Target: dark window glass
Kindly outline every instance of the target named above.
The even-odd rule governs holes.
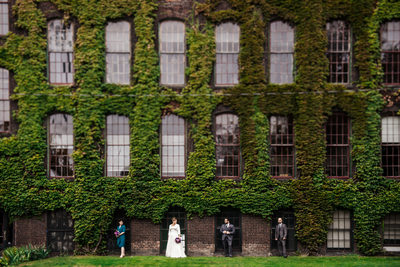
[[[232,248],[233,252],[241,252],[242,250],[242,235],[241,226],[242,216],[240,212],[241,211],[233,210],[225,210],[218,214],[215,218],[215,245],[216,251],[223,252],[222,233],[220,232],[220,228],[223,223],[224,225],[224,218],[228,218],[230,223],[234,225],[235,229],[235,234],[233,235]]]
[[[400,21],[396,21],[394,22],[388,22],[383,24],[381,28],[381,59],[384,76],[383,82],[386,84],[400,84]]]
[[[74,174],[74,165],[72,157],[73,149],[74,149],[73,142],[73,120],[71,115],[63,114],[55,114],[51,115],[48,121],[48,140],[49,156],[48,154],[49,162],[49,177],[54,178],[72,178]]]
[[[47,245],[51,252],[60,253],[72,253],[74,249],[74,244],[73,240],[74,238],[74,234],[73,221],[71,216],[64,210],[53,211],[48,213],[47,218]]]
[[[222,114],[216,116],[215,126],[216,130],[215,138],[216,142],[217,177],[222,178],[226,177],[229,178],[238,178],[240,175],[240,139],[238,117],[233,114]]]
[[[290,178],[294,176],[294,141],[293,126],[292,119],[284,116],[271,116],[270,121],[270,143],[271,147],[270,150],[271,160],[270,164],[271,168],[271,174],[273,177],[286,178]]]
[[[329,61],[329,71],[328,82],[335,83],[349,83],[350,56],[351,46],[350,30],[348,25],[343,21],[334,21],[327,24],[328,47],[327,54]]]
[[[347,115],[342,113],[333,113],[328,119],[326,126],[327,150],[327,173],[329,177],[346,178],[350,176],[349,170],[350,158],[350,121]]]
[[[185,210],[181,208],[175,207],[173,207],[168,211],[163,219],[162,219],[160,228],[161,240],[160,250],[161,254],[165,255],[168,239],[169,225],[172,224],[172,219],[173,217],[177,218],[177,223],[179,224],[181,232],[181,236],[183,244],[182,244],[185,249],[186,247],[186,228],[187,218]]]

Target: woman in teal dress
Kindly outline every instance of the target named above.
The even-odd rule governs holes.
[[[119,221],[119,226],[117,228],[118,233],[117,240],[117,244],[121,249],[121,253],[120,258],[124,257],[125,255],[125,247],[124,249],[125,243],[125,233],[126,229],[125,225],[124,225],[122,220]]]

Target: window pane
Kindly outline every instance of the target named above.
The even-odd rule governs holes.
[[[167,85],[179,85],[184,84],[185,76],[185,54],[160,54],[161,79],[161,83]]]
[[[286,54],[283,53],[279,54],[271,54],[270,57],[271,62],[270,63],[270,82],[272,83],[279,84],[292,83],[293,81],[293,54]]]
[[[215,75],[216,85],[231,85],[238,84],[239,80],[239,71],[238,62],[240,34],[240,29],[238,25],[231,23],[224,23],[216,26],[216,60]]]
[[[107,172],[107,176],[112,177],[118,177],[127,176],[129,172],[130,160],[130,134],[129,119],[125,116],[113,115],[109,115],[106,120],[107,128],[107,137],[106,142],[107,152],[107,161],[106,166]]]
[[[329,66],[330,70],[329,74],[328,81],[334,83],[349,83],[350,49],[350,30],[347,24],[343,21],[334,21],[327,24],[328,47],[327,56],[329,60]]]
[[[168,85],[184,85],[185,81],[185,26],[183,22],[175,21],[163,21],[160,26],[160,49],[160,60],[161,80],[161,84]]]
[[[389,84],[396,84],[400,83],[400,21],[394,21],[392,22],[388,22],[383,24],[381,28],[381,49],[382,53],[381,58],[384,75],[384,83]]]
[[[107,53],[106,58],[106,83],[125,84],[129,84],[130,82],[130,54],[128,53]]]
[[[277,177],[293,177],[294,165],[294,142],[293,125],[292,120],[287,117],[283,116],[271,116],[270,121],[270,146],[271,144],[270,152],[271,160],[270,164],[271,168],[271,175]]]
[[[400,246],[400,214],[398,213],[391,213],[384,217],[384,232],[383,230],[384,245],[395,246]]]
[[[51,52],[49,55],[49,63],[50,83],[55,84],[68,84],[73,83],[73,74],[74,70],[73,61],[73,53]]]
[[[239,173],[240,163],[240,150],[239,129],[238,116],[231,114],[223,114],[216,116],[216,120],[215,125],[216,132],[215,136],[216,140],[216,149],[217,171],[217,177],[237,177],[241,174]]]
[[[121,22],[109,22],[106,28],[106,51],[109,52],[123,52],[130,53],[131,50],[130,45],[130,25],[128,22],[124,21],[119,21]]]
[[[351,249],[351,230],[352,232],[350,211],[344,210],[336,210],[333,215],[333,218],[332,222],[328,228],[327,239],[327,249]]]
[[[270,24],[270,51],[273,53],[293,53],[294,51],[294,29],[288,24],[281,21],[275,21]]]
[[[0,35],[5,35],[8,33],[9,29],[9,7],[7,1],[0,1],[3,3],[0,3]]]
[[[162,162],[161,173],[162,177],[185,177],[185,123],[184,119],[173,114],[169,114],[162,118],[161,131],[161,150]]]
[[[9,91],[9,71],[5,69],[1,68],[0,69],[0,132],[8,132],[10,129],[10,110]]]
[[[389,177],[400,177],[400,139],[399,135],[400,131],[400,118],[396,116],[388,116],[382,118],[382,153],[382,165],[384,176]]]
[[[67,27],[62,20],[53,20],[48,23],[48,48],[49,52],[73,52],[73,25],[71,24]]]
[[[326,126],[327,150],[327,172],[328,176],[333,177],[348,177],[350,174],[349,170],[350,152],[350,131],[349,127],[350,123],[349,118],[345,114],[341,113],[337,113],[329,116]]]
[[[50,164],[49,169],[49,173],[50,177],[73,177],[73,165],[72,154],[74,146],[73,145],[73,123],[71,115],[63,114],[55,114],[50,116],[49,121],[48,129],[49,133],[49,160]]]

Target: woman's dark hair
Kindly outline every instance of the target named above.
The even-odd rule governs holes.
[[[123,219],[119,219],[118,222],[122,222],[120,221],[124,222]]]

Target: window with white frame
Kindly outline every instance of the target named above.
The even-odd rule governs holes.
[[[162,118],[161,131],[161,163],[162,161],[161,176],[164,177],[185,177],[185,120],[182,118],[173,114],[169,114]]]
[[[74,165],[72,155],[74,147],[73,142],[73,119],[71,115],[65,114],[54,114],[49,117],[48,123],[48,145],[49,177],[52,178],[72,178],[74,175]]]
[[[382,153],[382,166],[385,177],[391,177],[395,178],[400,177],[400,117],[396,116],[387,116],[382,118],[382,127],[381,131],[382,137],[381,147]]]
[[[63,20],[56,19],[58,20],[53,20],[48,23],[48,51],[49,73],[49,83],[57,85],[68,84],[72,84],[74,79],[73,52],[73,24],[65,25]]]
[[[0,132],[9,132],[10,130],[10,106],[9,87],[9,71],[3,68],[0,68]]]
[[[294,29],[287,23],[280,21],[275,21],[270,24],[270,83],[280,84],[293,83],[293,70],[294,48]]]
[[[185,23],[178,21],[165,21],[160,24],[159,33],[159,46],[160,58],[161,80],[161,85],[181,86],[185,84]]]
[[[130,63],[131,55],[130,30],[130,26],[129,22],[123,21],[118,22],[109,22],[106,28],[106,82],[109,83],[122,84],[126,85],[130,84]]]
[[[239,83],[239,65],[238,61],[240,44],[240,29],[238,25],[228,22],[230,23],[224,23],[217,26],[215,35],[216,43],[215,83],[216,86],[231,86]]]
[[[107,137],[106,142],[107,150],[107,154],[106,172],[108,177],[120,177],[127,176],[129,172],[130,160],[130,133],[129,120],[126,116],[112,115],[108,115],[106,119],[106,125]]]
[[[328,228],[327,243],[327,249],[351,249],[352,235],[351,216],[350,211],[346,210],[336,210],[333,215],[333,219],[331,223]]]
[[[400,21],[392,21],[384,23],[381,27],[381,59],[382,67],[384,74],[383,79],[383,83],[390,85],[400,84]]]
[[[0,0],[0,35],[6,35],[9,31],[9,7],[8,0]]]

